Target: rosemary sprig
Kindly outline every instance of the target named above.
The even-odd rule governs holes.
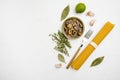
[[[59,30],[58,31],[58,32],[53,34],[49,34],[52,36],[52,39],[55,43],[56,41],[56,47],[55,45],[54,49],[60,52],[65,54],[65,55],[69,56],[69,55],[68,51],[66,47],[71,48],[71,46],[70,42],[69,42],[67,37]]]

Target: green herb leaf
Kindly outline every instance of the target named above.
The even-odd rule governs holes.
[[[104,56],[100,57],[99,57],[94,60],[91,65],[91,67],[99,65],[103,60],[104,58]]]
[[[63,55],[62,54],[58,54],[58,60],[65,63],[65,60]]]
[[[69,54],[64,44],[63,43],[59,43],[58,41],[57,46],[56,45],[54,49],[60,52],[65,54],[65,55],[69,56]]]
[[[65,55],[69,56],[69,55],[68,51],[66,47],[71,48],[71,46],[70,42],[69,42],[67,37],[59,30],[57,31],[59,32],[52,34],[49,35],[52,36],[52,40],[55,42],[56,42],[57,45],[54,47],[54,49],[60,52],[65,54]]]
[[[71,48],[71,44],[69,43],[68,39],[62,32],[58,31],[58,35],[63,43],[68,47]]]
[[[61,21],[66,18],[69,13],[70,9],[69,10],[69,5],[65,7],[61,15]]]

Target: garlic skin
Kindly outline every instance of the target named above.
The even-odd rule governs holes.
[[[61,68],[62,66],[62,64],[60,62],[59,64],[55,64],[56,69],[57,68]]]
[[[92,17],[95,16],[95,13],[91,12],[93,11],[88,11],[87,13],[87,17],[88,16]]]
[[[91,26],[93,26],[96,20],[97,19],[92,19],[89,24]]]

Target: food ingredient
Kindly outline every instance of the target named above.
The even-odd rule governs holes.
[[[68,51],[66,47],[71,48],[71,46],[70,42],[69,42],[67,37],[59,30],[58,29],[58,33],[50,34],[51,37],[52,35],[52,39],[55,43],[56,42],[57,45],[54,47],[54,49],[60,52],[65,54],[65,55],[69,56],[69,55]]]
[[[63,30],[67,37],[68,36],[70,38],[77,38],[81,36],[84,30],[84,26],[83,22],[79,19],[75,17],[70,17],[72,18],[68,18],[63,24]]]
[[[58,60],[65,63],[65,60],[63,55],[62,54],[58,54]]]
[[[57,68],[61,68],[62,66],[62,64],[60,62],[59,64],[55,64],[56,69]]]
[[[92,19],[89,24],[91,25],[89,26],[93,26],[96,20],[97,19]]]
[[[69,5],[65,7],[62,12],[61,17],[61,21],[66,18],[69,13],[70,9]]]
[[[100,57],[99,57],[94,60],[91,65],[91,67],[99,65],[103,60],[104,58],[104,56]]]
[[[86,5],[83,3],[78,3],[75,8],[76,13],[83,13],[86,9]]]
[[[99,45],[110,32],[114,27],[114,24],[110,23],[112,22],[107,21],[103,26],[99,32],[97,34],[87,46],[80,54],[79,56],[78,54],[78,56],[74,61],[71,66],[73,69],[77,70],[81,68],[81,67],[93,52],[96,48],[98,45],[99,47]],[[94,45],[95,44],[97,45]]]
[[[96,14],[91,11],[88,11],[87,13],[87,17],[88,16],[92,17]]]

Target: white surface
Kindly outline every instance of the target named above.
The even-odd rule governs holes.
[[[118,0],[64,0],[0,0],[0,80],[120,80],[120,75],[119,77],[120,71],[120,61],[119,63],[120,57],[120,52],[119,54],[120,48],[120,35],[119,37],[120,31],[120,9],[119,5],[120,1]],[[114,29],[111,32],[98,47],[85,63],[78,72],[71,69],[67,70],[65,69],[66,65],[67,64],[63,64],[63,67],[60,69],[56,69],[53,65],[60,62],[57,59],[57,53],[53,48],[55,44],[54,43],[48,35],[51,33],[57,32],[58,29],[61,29],[61,25],[62,23],[60,20],[60,16],[62,11],[64,7],[68,5],[69,3],[70,7],[70,12],[68,17],[72,16],[76,16],[82,19],[83,20],[85,25],[86,31],[90,28],[88,24],[90,20],[94,18],[98,20],[97,21],[94,26],[95,31],[93,36],[92,37],[96,34],[106,21],[110,21],[116,25]],[[81,14],[75,14],[74,9],[75,5],[79,2],[83,2],[87,5],[87,9],[85,13]],[[71,41],[72,47],[71,51],[69,49],[70,55],[69,59],[66,56],[66,61],[68,62],[72,56],[79,45],[80,42],[82,38],[79,38],[79,39]],[[89,67],[91,63],[95,58],[101,56],[105,56],[105,58],[103,62],[98,66],[91,68]],[[88,11],[91,10],[95,12],[95,16],[93,18],[87,17],[86,16],[86,12]]]

